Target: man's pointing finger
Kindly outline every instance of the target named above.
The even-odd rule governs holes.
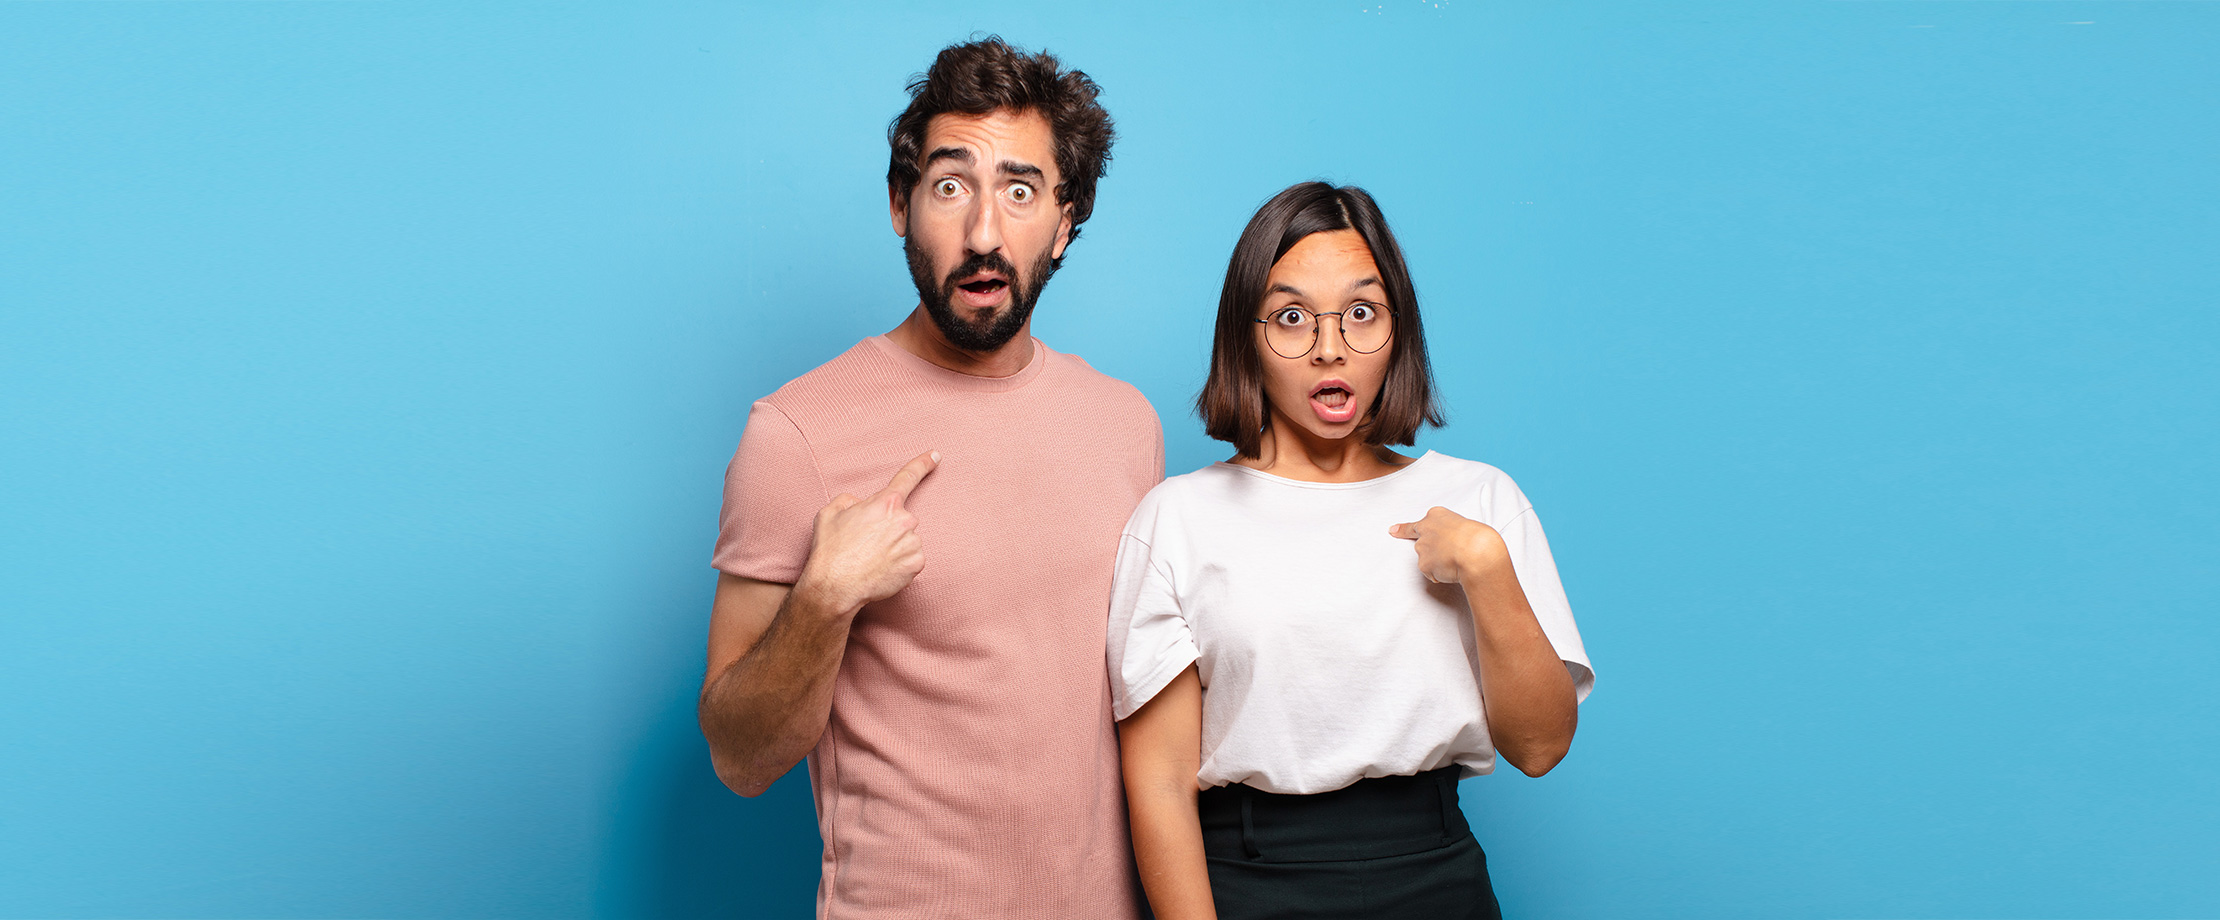
[[[881,494],[886,495],[890,494],[899,502],[906,502],[911,492],[927,475],[936,469],[939,456],[937,451],[929,451],[911,460],[896,473]]]
[[[1390,529],[1391,536],[1402,539],[1415,540],[1419,538],[1418,526],[1420,522],[1393,524]]]

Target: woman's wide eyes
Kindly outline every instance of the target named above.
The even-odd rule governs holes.
[[[1346,319],[1352,322],[1368,322],[1376,318],[1374,308],[1368,304],[1358,304],[1350,307],[1344,314]]]
[[[952,197],[960,193],[962,189],[961,185],[953,179],[943,179],[935,184],[936,193],[944,197]]]
[[[1308,323],[1308,316],[1302,311],[1290,308],[1277,311],[1274,316],[1274,321],[1280,325],[1289,326],[1299,326]]]

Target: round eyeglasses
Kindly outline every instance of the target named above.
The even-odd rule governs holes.
[[[1265,326],[1265,339],[1272,351],[1282,357],[1292,359],[1306,357],[1317,345],[1321,317],[1335,316],[1343,341],[1351,351],[1363,354],[1376,353],[1392,338],[1394,309],[1384,304],[1360,302],[1339,311],[1317,313],[1293,306],[1277,308],[1266,317],[1253,320]]]

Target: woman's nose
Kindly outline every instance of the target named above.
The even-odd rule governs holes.
[[[1344,344],[1338,316],[1334,317],[1330,328],[1325,315],[1317,318],[1315,333],[1317,341],[1312,351],[1313,363],[1321,364],[1346,361]]]

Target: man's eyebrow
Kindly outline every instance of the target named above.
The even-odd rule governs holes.
[[[1037,179],[1043,178],[1045,174],[1041,168],[1032,164],[1016,161],[1004,160],[999,165],[1000,170],[1004,175],[1021,176]]]
[[[933,163],[945,159],[952,159],[967,165],[974,163],[974,155],[968,148],[949,146],[935,149],[926,156],[923,162],[925,167],[930,167]]]

